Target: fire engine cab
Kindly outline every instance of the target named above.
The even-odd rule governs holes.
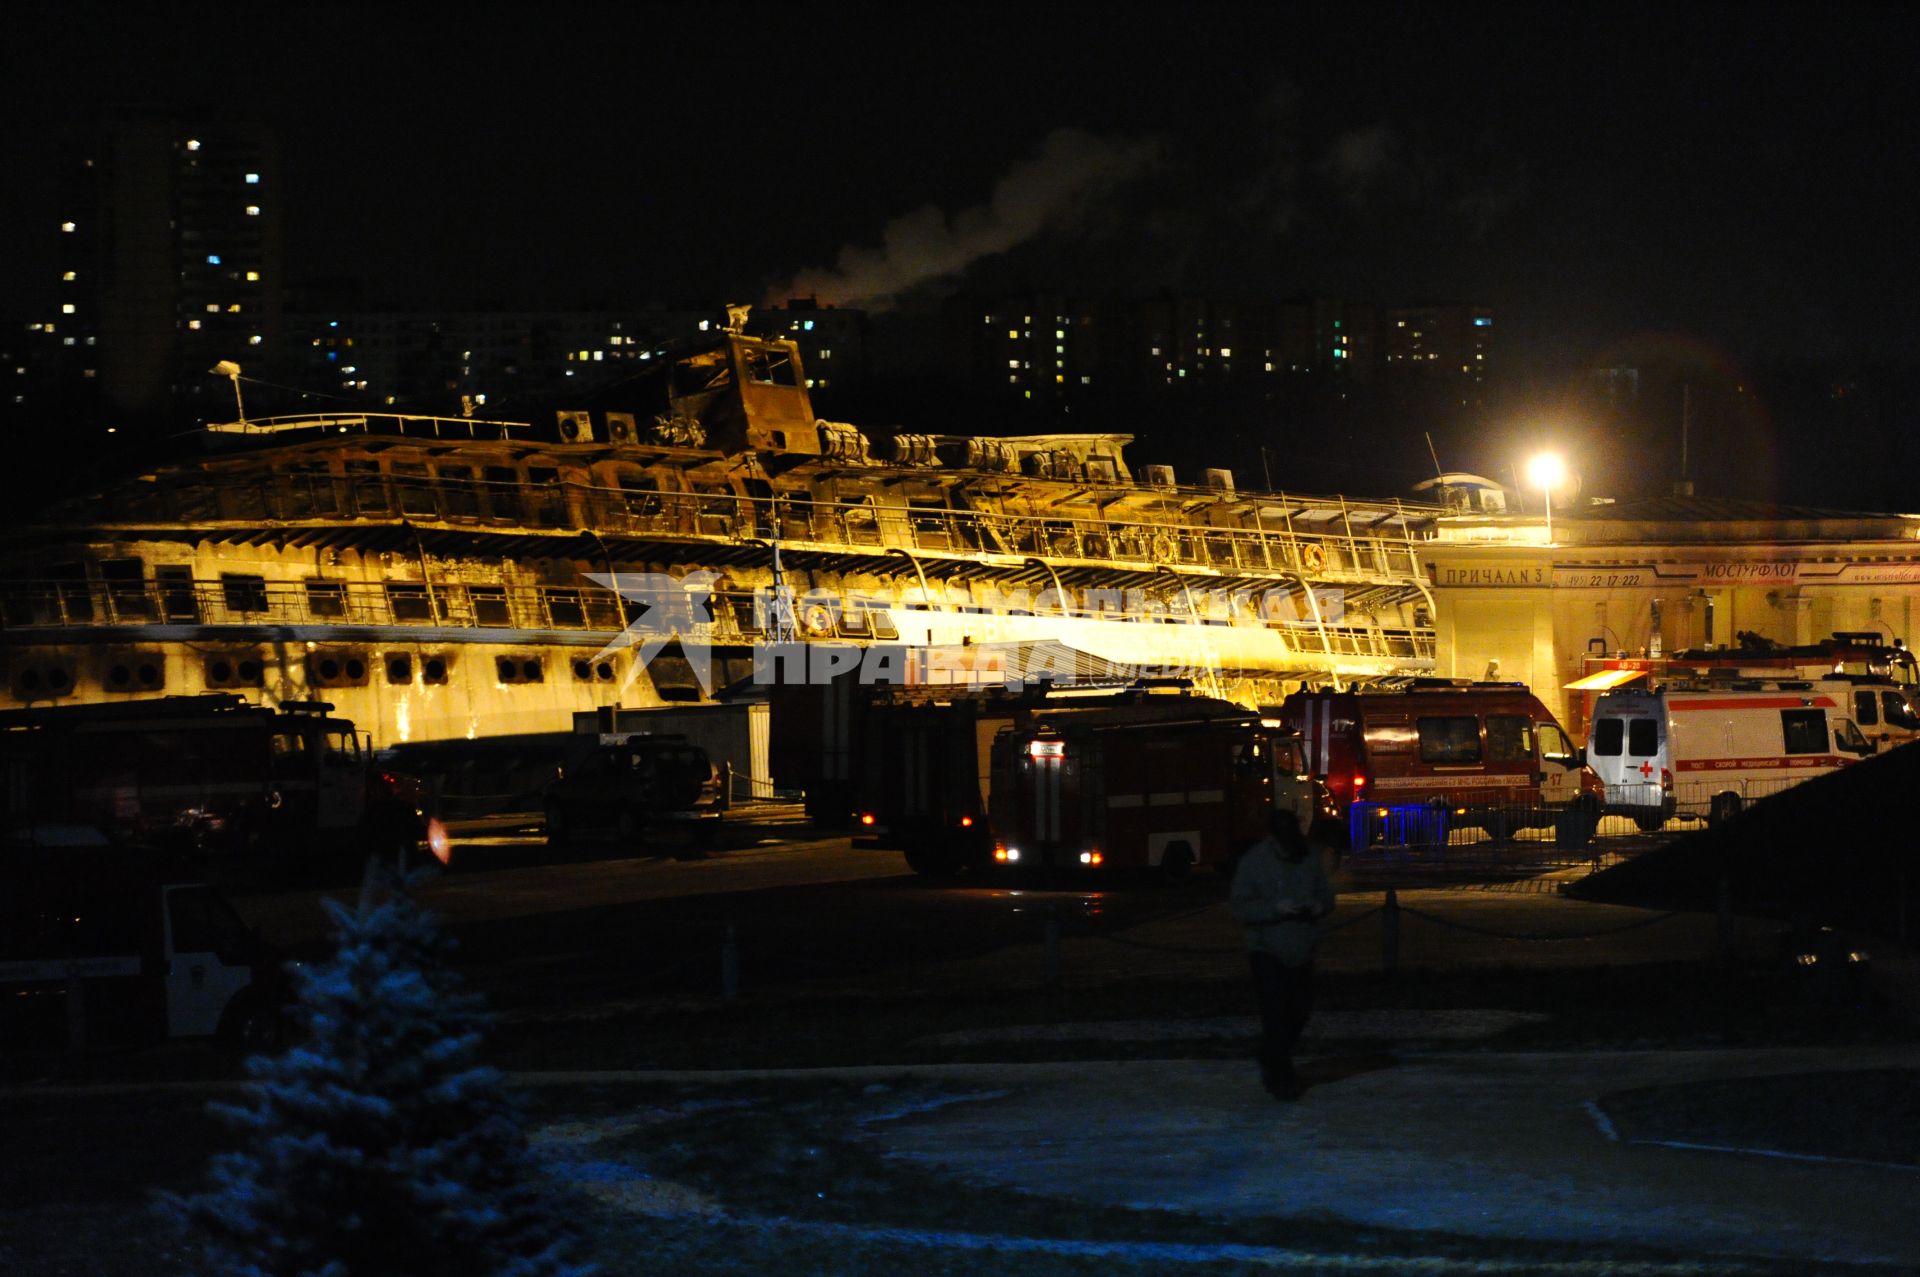
[[[1846,695],[1813,682],[1744,680],[1714,684],[1677,684],[1653,690],[1619,689],[1603,693],[1596,702],[1588,753],[1593,766],[1605,785],[1605,812],[1632,817],[1645,829],[1655,829],[1674,815],[1698,816],[1714,826],[1738,814],[1747,804],[1872,753],[1874,746],[1847,715]]]
[[[1414,809],[1440,817],[1440,826],[1478,826],[1496,841],[1521,828],[1557,826],[1565,813],[1596,814],[1601,784],[1548,709],[1522,684],[1423,679],[1396,690],[1307,691],[1290,696],[1281,708],[1281,719],[1301,735],[1310,774],[1325,781],[1339,813],[1353,822],[1355,842],[1370,841],[1379,824]]]
[[[992,741],[990,803],[996,868],[1069,871],[1151,869],[1175,881],[1200,864],[1228,867],[1240,852],[1265,833],[1271,807],[1293,809],[1305,826],[1326,810],[1323,791],[1303,771],[1298,741],[1276,723],[1226,703],[1200,701],[1187,718],[1172,718],[1136,707],[1091,710],[1004,729]]]

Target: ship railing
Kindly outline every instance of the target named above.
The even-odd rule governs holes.
[[[173,578],[115,581],[56,579],[0,581],[0,629],[211,627],[459,628],[472,630],[620,632],[640,611],[600,586],[521,585],[438,578],[368,582],[313,578],[299,582],[269,582],[256,575],[229,573],[216,580]],[[1028,614],[1122,621],[1261,626],[1280,632],[1292,650],[1403,661],[1431,660],[1435,637],[1430,630],[1337,621],[1319,625],[1299,610],[1260,612],[1252,607],[1192,609],[1181,603],[1121,596],[1098,607],[1036,605]],[[750,644],[766,635],[770,611],[770,590],[721,587],[689,613],[691,638]],[[822,595],[830,623],[808,637],[888,640],[898,634],[873,614],[909,611],[911,604]]]
[[[1255,516],[1255,526],[1212,526],[1170,519],[1094,519],[880,504],[869,500],[824,502],[781,496],[748,497],[726,492],[668,492],[562,483],[558,471],[529,466],[524,482],[511,466],[392,463],[387,471],[329,474],[317,463],[302,471],[297,465],[265,478],[159,476],[117,501],[113,522],[157,520],[192,525],[400,519],[449,527],[589,530],[603,535],[669,539],[766,540],[838,551],[898,548],[927,554],[989,554],[1186,569],[1225,574],[1287,575],[1314,580],[1420,581],[1423,576],[1411,515],[1392,502],[1362,508],[1325,500],[1278,505],[1281,516]]]

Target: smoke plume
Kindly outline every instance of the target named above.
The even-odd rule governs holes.
[[[887,223],[879,247],[843,246],[833,267],[807,269],[773,292],[768,300],[777,303],[793,297],[816,296],[822,303],[882,310],[912,288],[956,276],[976,261],[1008,251],[1067,218],[1093,200],[1151,169],[1160,156],[1159,141],[1100,138],[1079,129],[1061,128],[1046,136],[1036,156],[1018,164],[996,183],[986,203],[950,215],[930,204]]]

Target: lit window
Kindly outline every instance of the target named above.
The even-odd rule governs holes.
[[[1222,347],[1219,352],[1220,356],[1223,358],[1230,358],[1232,353],[1231,348]]]
[[[222,264],[222,259],[220,255],[216,254],[209,254],[206,259],[207,264],[218,265]]]
[[[246,173],[244,179],[245,183],[251,185],[258,185],[261,179],[259,173]]]
[[[805,331],[812,331],[815,325],[815,321],[809,319],[802,322],[802,329]]]
[[[1016,369],[1020,366],[1020,360],[1009,360],[1009,368]]]
[[[258,271],[248,271],[245,278],[250,282],[257,282],[261,279]]]
[[[819,353],[819,357],[824,360],[832,358],[832,350],[823,348]]]
[[[71,336],[63,338],[63,344],[67,346],[72,346],[76,345],[76,339]]]
[[[577,359],[582,362],[587,361],[591,358],[591,353],[587,350],[580,350],[577,355]]]
[[[63,314],[74,314],[76,310],[75,304],[71,303],[64,303],[61,308]]]
[[[1058,374],[1056,376],[1056,384],[1063,384],[1065,380],[1064,375]]]
[[[201,143],[197,140],[190,140],[185,143],[186,149],[190,152],[197,152],[201,147]]]
[[[75,271],[70,270],[63,273],[63,281],[68,282],[72,282],[76,280],[77,276]]]
[[[594,351],[592,356],[594,361],[603,361],[605,351]]]
[[[77,229],[76,223],[70,221],[61,223],[61,229],[63,233],[74,233]]]
[[[1091,385],[1091,375],[1082,375],[1080,379],[1080,384],[1085,385]]]
[[[1020,335],[1018,330],[1009,330],[1008,335],[1009,340],[1018,340]]]
[[[219,313],[219,308],[218,304],[212,303],[206,304],[206,311],[210,313]]]
[[[1013,384],[1017,384],[1019,380],[1019,375],[1016,373],[1010,375],[1009,382]]]
[[[227,313],[240,313],[242,309],[241,305],[236,303],[237,304],[230,304],[227,308]]]
[[[1162,354],[1162,349],[1157,346],[1150,348],[1150,354],[1156,358]]]
[[[245,211],[248,216],[259,216],[261,213],[261,208],[257,205],[247,205]]]
[[[621,346],[624,342],[624,337],[617,335],[609,336],[609,346]]]
[[[698,331],[703,332],[709,331],[711,326],[710,321],[706,320],[701,320],[698,324]]]
[[[187,327],[191,330],[199,331],[202,326],[202,321],[195,319],[188,322]]]
[[[1065,334],[1063,329],[1056,329],[1055,336],[1057,340],[1064,339]]]
[[[250,345],[260,345],[263,341],[262,335],[256,334],[250,336],[248,340]]]

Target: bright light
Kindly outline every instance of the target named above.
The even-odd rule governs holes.
[[[1551,544],[1553,540],[1551,502],[1552,490],[1566,482],[1568,475],[1565,463],[1557,453],[1546,452],[1537,454],[1528,461],[1526,468],[1528,483],[1541,489],[1545,506],[1547,542]]]
[[[1058,758],[1064,756],[1064,742],[1058,741],[1034,741],[1029,744],[1029,756],[1035,758]]]
[[[1529,485],[1538,488],[1551,489],[1559,487],[1567,480],[1567,470],[1564,460],[1556,453],[1547,452],[1535,455],[1526,464],[1526,474]]]
[[[443,867],[450,864],[452,850],[447,830],[438,817],[429,818],[427,830],[427,844],[430,851]]]

